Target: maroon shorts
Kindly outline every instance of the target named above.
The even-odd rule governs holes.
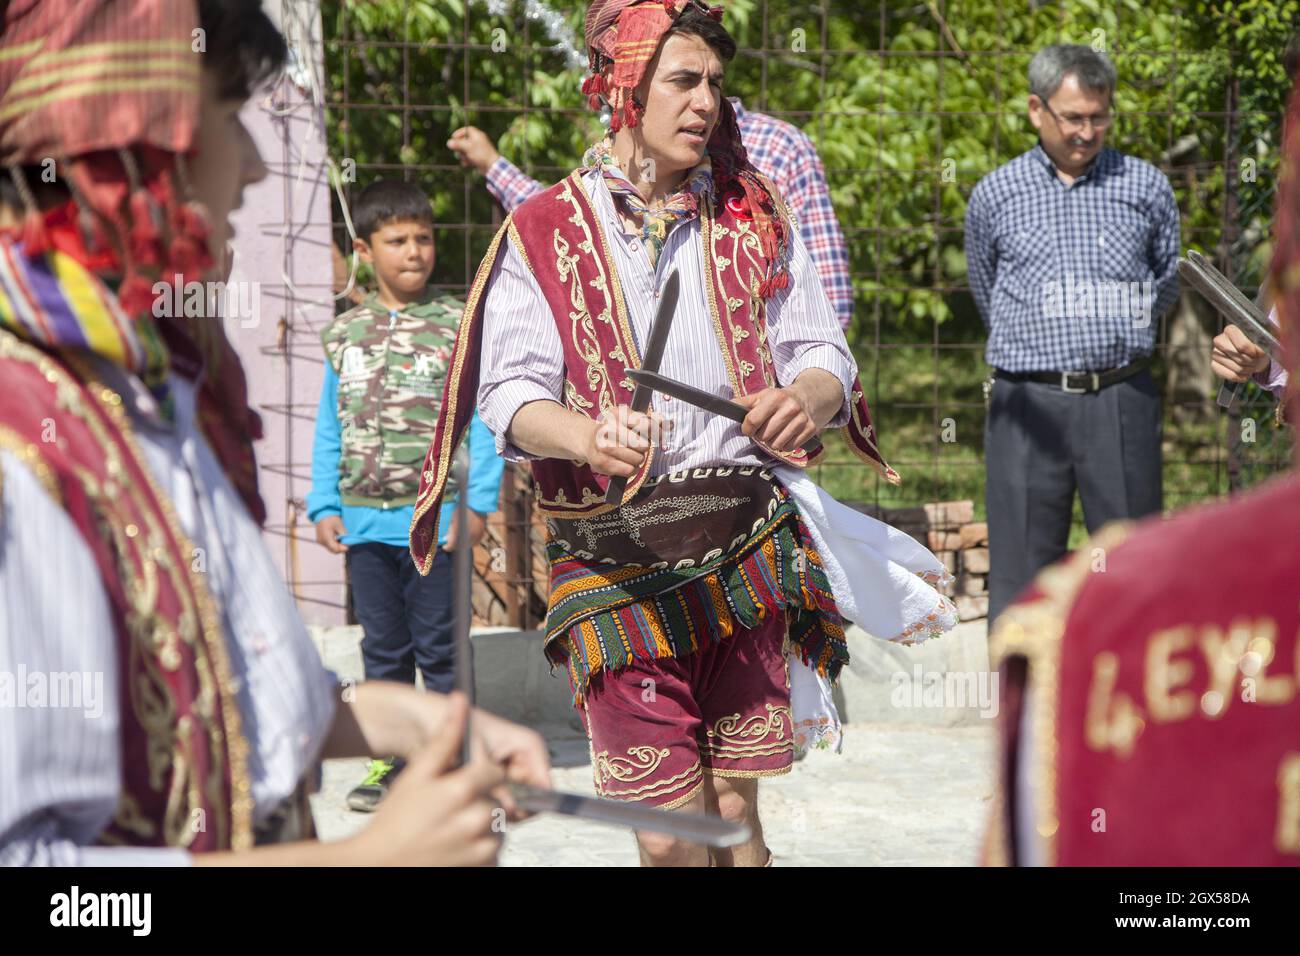
[[[778,613],[755,629],[742,630],[696,653],[679,658],[640,660],[616,671],[593,676],[581,712],[590,742],[596,791],[602,796],[670,808],[686,803],[702,788],[704,774],[723,777],[757,777],[788,773],[794,760],[788,671],[783,648],[786,631],[786,615]]]

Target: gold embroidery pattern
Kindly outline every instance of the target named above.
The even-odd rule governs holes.
[[[780,776],[790,773],[793,769],[793,759],[789,765],[770,769],[756,770],[745,770],[725,768],[709,767],[704,768],[704,774],[711,777],[728,778],[756,778]]]
[[[176,642],[182,640],[193,650],[199,687],[193,711],[209,738],[213,772],[219,783],[224,779],[223,753],[230,769],[232,796],[228,818],[220,798],[212,801],[216,844],[241,849],[252,845],[252,798],[247,766],[248,741],[244,738],[219,617],[205,584],[195,571],[183,577],[166,556],[162,543],[170,536],[181,555],[193,552],[168,499],[161,493],[135,441],[119,395],[94,378],[82,362],[74,363],[80,380],[45,353],[7,333],[0,334],[0,356],[35,366],[55,389],[55,405],[83,422],[96,442],[105,465],[103,483],[80,467],[73,468],[92,505],[100,531],[111,551],[128,600],[126,622],[132,654],[138,654],[136,680],[129,688],[132,709],[146,733],[149,782],[158,791],[168,766],[185,762],[186,735],[175,719],[175,705],[155,662],[180,664]],[[157,611],[159,567],[164,571],[180,606],[175,633]],[[124,524],[113,503],[125,493],[147,527]],[[120,804],[115,822],[131,832],[140,832],[138,806]],[[115,431],[138,473],[144,477],[143,487],[129,480],[111,431]],[[175,779],[167,816],[180,811]],[[219,700],[226,734],[216,722],[212,702]],[[220,685],[214,688],[206,662],[215,661]],[[161,514],[166,528],[153,523],[155,512]],[[90,406],[82,398],[87,392],[92,399]],[[188,787],[190,800],[197,794]]]
[[[617,402],[600,350],[594,324],[577,273],[579,254],[590,255],[597,274],[589,285],[605,298],[606,305],[594,319],[609,324],[615,335],[615,343],[608,357],[629,367],[639,367],[640,363],[617,270],[609,254],[609,246],[599,217],[586,212],[595,206],[581,179],[582,169],[570,174],[555,199],[569,204],[574,210],[568,221],[580,228],[584,237],[570,255],[570,244],[553,231],[553,245],[562,284],[572,275],[571,303],[575,308],[570,314],[572,343],[587,365],[587,385],[596,392],[596,402],[601,412]],[[537,498],[539,510],[544,516],[565,517],[567,512],[578,510],[594,516],[611,510],[597,489],[583,487],[581,503],[570,503],[562,489],[554,499],[545,499],[538,488]],[[629,499],[639,490],[649,473],[655,451],[651,449],[642,470],[628,482],[624,498]],[[629,379],[623,378],[616,384],[630,395],[634,386]],[[577,336],[580,326],[592,344],[586,349]],[[566,401],[570,400],[570,387],[574,396],[578,395],[576,387],[566,381]]]
[[[591,219],[603,256],[594,257],[600,276],[596,287],[610,297],[615,319],[615,329],[619,342],[626,351],[626,359],[631,367],[640,367],[640,359],[632,333],[625,300],[617,270],[609,256],[609,245],[599,218],[593,215]],[[595,207],[581,179],[580,171],[575,171],[570,177],[569,189],[576,188],[581,192],[589,208]],[[593,254],[595,250],[591,243],[591,230],[584,224],[584,232],[587,236],[587,247],[583,251]],[[576,216],[581,215],[581,209],[570,194],[569,200],[574,206]]]
[[[584,398],[570,380],[566,379],[564,383],[565,405],[571,410],[584,415],[589,414],[586,410],[594,407],[594,403]]]
[[[1116,522],[1101,529],[1088,546],[1082,547],[1060,565],[1044,570],[1036,581],[1044,596],[1033,603],[1009,607],[1000,617],[990,637],[990,669],[996,671],[1009,656],[1024,656],[1028,660],[1029,676],[1036,688],[1027,717],[1033,731],[1035,771],[1030,782],[1035,814],[1035,830],[1042,842],[1044,865],[1056,866],[1059,823],[1057,795],[1057,708],[1061,647],[1071,602],[1090,574],[1093,546],[1109,550],[1119,545],[1131,532],[1132,522]],[[1000,786],[994,793],[993,819],[1005,818],[1007,793]],[[1006,857],[1005,844],[990,854],[995,858]],[[999,820],[995,830],[1005,836],[1005,829]]]
[[[765,327],[765,306],[757,290],[763,270],[760,241],[747,222],[739,222],[731,229],[716,222],[711,201],[701,203],[701,237],[706,294],[715,332],[734,395],[748,394],[746,383],[756,365],[740,356],[739,345],[749,332],[731,316],[746,303],[735,297],[727,295],[724,278],[729,267],[749,291],[748,320],[757,334],[758,366],[767,387],[778,386]],[[764,451],[781,461],[803,468],[816,459],[808,459],[801,449],[788,453],[778,453],[763,444]],[[750,277],[746,281],[740,272],[741,261],[750,263]],[[728,313],[725,326],[717,304],[723,297]],[[725,245],[730,236],[730,246]]]
[[[1275,847],[1280,853],[1300,854],[1300,752],[1286,752],[1279,764],[1277,773],[1278,807],[1275,835]]]
[[[453,434],[460,385],[465,369],[465,358],[470,337],[479,333],[477,324],[480,302],[502,241],[509,234],[516,240],[515,245],[522,253],[523,247],[513,223],[513,217],[509,214],[493,239],[479,267],[467,296],[462,320],[459,326],[445,393],[447,397],[442,413],[450,427],[440,435],[441,442],[431,481],[422,488],[422,495],[417,501],[412,523],[413,530],[419,526],[424,515],[439,501],[450,470],[450,461],[462,436]],[[436,543],[439,514],[436,510],[427,532],[420,532],[425,555],[421,558],[414,555],[420,575],[428,575],[438,548],[430,546],[430,542]]]
[[[570,502],[563,488],[558,490],[554,499],[547,499],[542,496],[540,488],[536,491],[539,513],[544,517],[555,517],[566,518],[572,510],[581,510],[586,515],[596,515],[611,509],[593,507],[604,503],[604,497],[591,488],[585,486],[582,490],[583,496],[581,502]]]
[[[596,758],[596,768],[602,783],[612,780],[625,783],[643,779],[655,770],[670,753],[669,749],[642,745],[629,748],[627,757],[610,757],[608,751],[602,751]]]
[[[706,196],[700,204],[700,223],[702,248],[705,259],[703,271],[706,288],[706,297],[720,349],[722,353],[734,396],[745,394],[737,375],[735,355],[727,340],[718,306],[719,295],[725,287],[722,283],[723,270],[731,261],[719,255],[718,244],[730,234],[730,230],[718,224],[715,217],[712,199]],[[729,310],[736,299],[728,297],[727,302]]]
[[[8,451],[33,473],[42,487],[56,504],[63,506],[62,494],[54,474],[35,447],[24,438],[0,425],[0,450]]]
[[[679,774],[660,780],[653,780],[638,787],[610,787],[609,783],[637,783],[653,773],[670,753],[669,749],[650,746],[635,746],[627,750],[628,757],[611,757],[608,751],[603,751],[593,757],[593,772],[597,793],[602,796],[633,801],[641,801],[659,797],[687,787],[698,788],[701,778],[701,766],[698,760]],[[693,790],[683,798],[684,801],[694,794]]]
[[[561,284],[569,288],[570,304],[569,319],[571,345],[586,364],[586,384],[595,394],[595,403],[600,413],[617,403],[611,390],[612,386],[604,362],[594,322],[611,323],[608,307],[593,319],[587,305],[578,271],[579,256],[575,253],[571,254],[569,242],[555,228],[552,239],[553,248],[556,258],[555,265]],[[588,227],[583,223],[582,228],[590,236]],[[561,196],[572,195],[566,190]],[[589,239],[583,245],[590,245]]]
[[[242,731],[242,718],[220,618],[215,603],[200,574],[188,563],[184,569],[175,567],[161,547],[153,547],[146,562],[151,571],[158,567],[157,557],[161,555],[174,592],[180,598],[179,635],[192,648],[199,687],[193,710],[206,729],[213,762],[207,790],[213,809],[221,810],[222,773],[219,756],[226,752],[231,784],[231,799],[229,844],[233,850],[246,849],[253,845],[252,819],[253,801],[248,768],[249,744]],[[135,441],[119,395],[88,376],[88,387],[99,398],[102,412],[116,424],[124,446],[163,517],[165,528],[180,555],[193,554],[195,549],[183,530],[170,500],[162,492]],[[219,845],[224,845],[225,816],[218,811],[216,822]],[[176,727],[178,756],[186,738],[184,722]],[[143,493],[131,488],[144,514],[149,514]],[[161,541],[164,529],[151,529],[148,541]],[[85,420],[106,440],[107,435],[92,417]],[[195,786],[186,789],[189,801],[198,799]],[[161,649],[164,665],[168,659],[165,642]],[[164,635],[164,642],[176,640],[170,632]],[[219,725],[214,718],[218,707],[222,718]]]
[[[751,320],[756,330],[757,338],[757,349],[760,360],[760,368],[766,387],[776,387],[777,383],[774,374],[774,363],[767,337],[765,321],[765,308],[760,299],[751,299],[750,306]]]
[[[846,445],[855,456],[869,465],[889,483],[895,485],[901,484],[901,476],[890,466],[883,462],[883,457],[880,453],[875,440],[874,427],[869,428],[862,418],[858,403],[864,398],[864,393],[859,388],[852,391],[851,422],[842,429]],[[868,445],[881,459],[874,458],[860,447],[855,439],[859,439]]]
[[[706,739],[699,744],[702,753],[724,759],[774,755],[788,751],[793,752],[792,717],[791,707],[767,704],[765,713],[743,718],[739,712],[719,719],[712,728],[706,730]]]
[[[759,238],[749,222],[737,221],[732,230],[720,229],[721,238],[734,237],[726,256],[716,255],[716,244],[713,249],[719,289],[726,289],[721,277],[729,265],[742,286],[749,290],[748,305],[749,321],[756,332],[756,348],[759,360],[759,369],[766,387],[777,387],[773,361],[768,341],[765,324],[766,307],[758,289],[767,268]],[[745,382],[755,369],[754,364],[739,357],[739,344],[749,333],[733,334],[731,346],[741,382]],[[759,178],[773,198],[777,217],[785,221],[787,230],[791,228],[788,211],[772,183],[764,177]],[[737,299],[728,298],[728,307],[735,312],[733,303],[740,304]],[[742,263],[748,267],[748,277],[742,271]],[[739,333],[740,326],[733,326],[733,333]]]

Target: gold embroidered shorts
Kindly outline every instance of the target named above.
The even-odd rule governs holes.
[[[688,802],[702,787],[703,776],[757,777],[788,773],[794,760],[788,672],[783,648],[786,632],[785,615],[775,615],[756,628],[743,630],[684,657],[636,661],[618,670],[592,676],[581,712],[590,742],[596,790],[602,796],[671,808]]]

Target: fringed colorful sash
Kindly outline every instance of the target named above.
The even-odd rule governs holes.
[[[567,664],[576,700],[580,701],[592,674],[616,670],[636,660],[684,656],[760,623],[773,613],[789,617],[788,640],[805,662],[833,680],[849,657],[843,627],[828,580],[792,500],[768,471],[752,467],[694,469],[648,481],[635,498],[619,510],[592,518],[551,521],[547,551],[551,569],[551,596],[545,636],[547,657],[554,665]]]

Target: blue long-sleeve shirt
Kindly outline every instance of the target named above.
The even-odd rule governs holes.
[[[338,416],[338,375],[327,362],[316,420],[312,462],[312,488],[307,497],[308,518],[314,523],[329,515],[340,515],[346,532],[340,539],[344,545],[373,542],[406,547],[415,508],[411,505],[388,509],[342,504],[338,486],[341,445],[341,431]],[[504,462],[496,453],[494,437],[475,414],[469,429],[470,462],[467,503],[472,510],[484,514],[497,510]],[[447,499],[441,506],[439,545],[445,544],[455,499]]]

